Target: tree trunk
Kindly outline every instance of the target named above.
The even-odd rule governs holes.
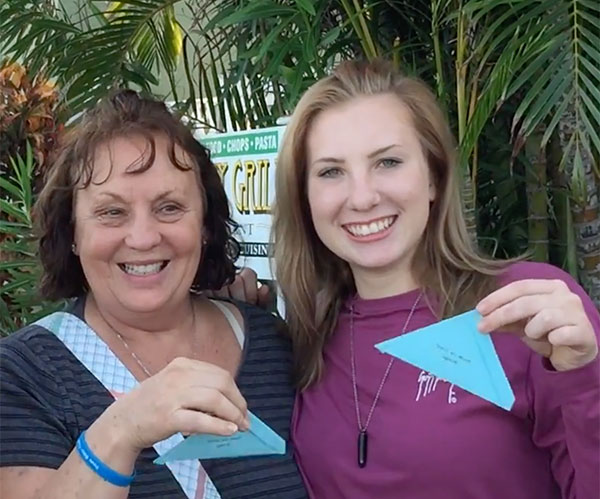
[[[594,189],[588,189],[586,202],[573,204],[573,217],[574,221],[578,264],[580,271],[580,277],[582,284],[600,311],[600,214],[598,204],[598,186],[595,177],[586,171],[586,184]]]
[[[578,270],[573,223],[573,216],[571,207],[572,201],[570,194],[568,178],[563,170],[559,169],[563,155],[559,137],[556,129],[550,140],[547,150],[548,167],[547,171],[550,178],[551,190],[551,202],[554,222],[552,226],[552,234],[550,244],[550,261],[556,263],[576,278],[580,275]]]
[[[463,212],[468,233],[474,245],[477,246],[477,229],[476,206],[476,195],[472,178],[469,172],[469,168],[461,168],[461,185],[463,208]]]
[[[593,169],[593,160],[582,147],[581,160],[583,166],[583,183],[573,183],[571,187],[574,198],[572,206],[575,234],[577,261],[580,273],[580,280],[583,286],[596,305],[600,310],[600,221],[599,198],[599,184]],[[567,111],[559,123],[559,134],[561,145],[564,149],[571,137],[576,124],[575,113]],[[565,167],[569,176],[573,178],[572,174],[574,167],[575,151],[565,159]]]
[[[525,150],[528,161],[526,172],[526,182],[528,209],[528,238],[529,250],[534,261],[543,262],[548,262],[549,258],[548,217],[547,165],[546,149],[541,147],[541,142],[545,127],[540,126],[536,132],[526,139]]]

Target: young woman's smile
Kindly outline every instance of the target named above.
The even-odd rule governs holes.
[[[376,240],[386,237],[389,233],[390,229],[397,219],[397,215],[387,216],[364,222],[358,222],[346,223],[341,226],[351,235],[353,239],[359,242],[363,241],[364,242]]]

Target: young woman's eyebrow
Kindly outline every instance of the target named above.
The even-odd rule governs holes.
[[[312,162],[313,165],[320,162],[330,164],[340,164],[344,163],[344,159],[340,158],[330,157],[322,157]],[[386,146],[379,148],[369,154],[367,158],[371,159],[395,147],[400,147],[399,144],[391,144]]]

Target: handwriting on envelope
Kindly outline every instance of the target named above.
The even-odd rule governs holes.
[[[443,360],[458,366],[471,364],[471,360],[465,357],[461,354],[450,349],[443,345],[436,343],[435,346],[438,349]]]
[[[194,459],[207,459],[230,458],[251,456],[285,454],[286,446],[285,441],[267,425],[256,416],[249,411],[250,429],[245,432],[238,432],[228,437],[204,434],[191,435],[162,455],[155,460],[154,464],[164,464],[171,461]]]
[[[433,374],[509,411],[514,402],[514,395],[490,337],[479,332],[476,327],[481,317],[475,309],[463,314],[444,320],[432,325],[397,337],[375,345],[381,352],[389,354]]]

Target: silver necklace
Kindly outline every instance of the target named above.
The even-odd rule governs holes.
[[[350,340],[351,368],[353,391],[356,414],[359,433],[358,436],[358,464],[360,468],[365,468],[367,461],[368,439],[367,430],[385,383],[388,377],[395,359],[394,357],[391,358],[384,373],[366,419],[364,426],[362,426],[358,396],[354,342],[354,305],[352,304],[350,308]],[[416,308],[424,292],[420,292],[412,307],[403,327],[401,335],[405,333]]]
[[[116,335],[128,351],[130,355],[136,362],[146,375],[148,378],[152,376],[151,372],[147,369],[143,363],[136,354],[129,346],[125,340],[120,333],[110,326]]]
[[[114,328],[106,321],[105,321],[111,329],[119,339],[128,351],[130,355],[146,375],[148,378],[152,376],[152,374],[146,367],[140,359],[118,331]],[[195,308],[192,302],[192,331],[195,332],[196,319]]]

